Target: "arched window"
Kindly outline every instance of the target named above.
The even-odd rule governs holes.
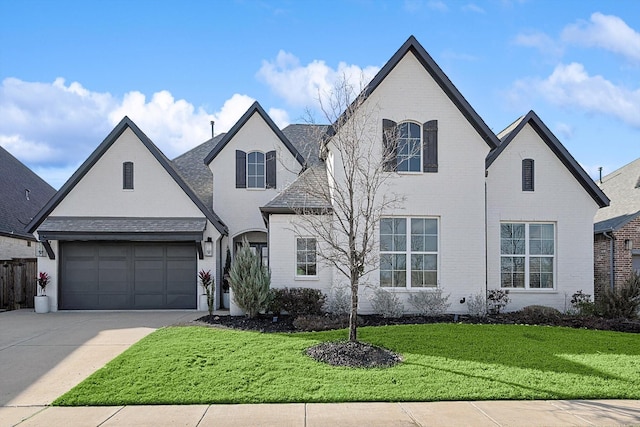
[[[397,171],[402,172],[421,172],[422,147],[421,126],[415,123],[409,122],[405,122],[398,125],[397,160]]]
[[[383,167],[385,171],[406,172],[438,172],[438,129],[437,120],[432,120],[422,124],[411,122],[402,122],[398,124],[391,120],[383,119],[383,142],[384,152]]]
[[[247,188],[265,188],[265,157],[264,153],[255,151],[257,152],[249,152],[247,155]]]

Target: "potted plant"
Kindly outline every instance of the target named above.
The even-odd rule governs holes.
[[[223,308],[230,309],[230,301],[229,290],[230,288],[229,283],[231,263],[231,254],[229,248],[227,247],[225,264],[223,272],[222,295]]]
[[[40,272],[37,281],[38,287],[40,290],[38,294],[34,298],[34,305],[36,313],[48,313],[50,309],[48,296],[46,294],[46,287],[50,280],[50,276],[45,272]]]
[[[210,270],[201,270],[198,275],[202,285],[205,290],[206,294],[206,301],[208,308],[209,316],[212,316],[214,308],[215,298],[215,283],[212,277]]]

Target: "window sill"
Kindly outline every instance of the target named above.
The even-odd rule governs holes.
[[[414,287],[410,288],[404,287],[386,287],[380,286],[380,289],[394,293],[400,293],[423,292],[432,292],[437,291],[441,287]]]
[[[535,294],[540,293],[554,293],[554,294],[558,293],[558,290],[554,288],[546,288],[542,289],[530,288],[529,289],[525,288],[520,288],[516,289],[512,288],[498,288],[498,289],[509,292],[509,294],[514,293],[520,294],[525,293],[531,293]]]
[[[265,188],[251,188],[247,187],[246,190],[251,191],[264,191],[267,189]]]
[[[299,281],[317,281],[319,280],[319,276],[318,275],[312,276],[300,276],[296,275],[294,278],[294,280]]]

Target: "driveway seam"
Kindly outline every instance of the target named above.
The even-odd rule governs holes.
[[[104,424],[120,412],[126,406],[121,406],[119,409],[112,414],[99,424],[98,425],[97,427],[104,425]]]
[[[481,413],[498,426],[503,426],[499,422],[492,417],[479,407],[472,402],[468,402],[469,404]]]
[[[409,409],[404,407],[401,401],[396,403],[400,408],[414,423],[416,425],[420,427],[426,427],[418,421],[414,416]]]

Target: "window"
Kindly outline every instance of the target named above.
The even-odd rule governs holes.
[[[236,188],[276,188],[276,150],[265,153],[256,151],[247,153],[240,150],[236,150]]]
[[[265,157],[264,153],[258,152],[251,152],[247,154],[247,188],[265,188]]]
[[[406,172],[421,172],[421,157],[422,149],[421,130],[419,125],[415,123],[400,123],[398,127],[397,160],[397,171]]]
[[[134,178],[133,172],[134,172],[133,166],[133,162],[123,162],[123,189],[132,190],[134,189],[134,182],[133,178]]]
[[[534,191],[534,159],[522,159],[522,191]]]
[[[383,167],[386,171],[409,172],[438,172],[438,159],[437,120],[432,120],[422,124],[411,122],[403,122],[399,124],[387,119],[383,119]]]
[[[501,223],[501,287],[506,288],[539,289],[554,289],[555,225],[548,223]]]
[[[316,245],[316,238],[296,238],[296,276],[317,276]]]
[[[438,281],[438,220],[434,218],[383,218],[380,222],[380,287],[401,287],[414,288],[437,287]]]

